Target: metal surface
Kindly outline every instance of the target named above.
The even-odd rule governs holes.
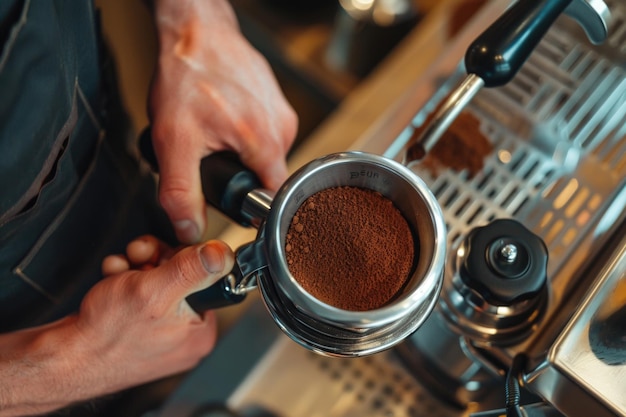
[[[622,239],[621,244],[616,252],[608,261],[600,275],[572,318],[548,353],[546,361],[529,376],[527,383],[542,394],[551,402],[560,404],[566,412],[575,413],[579,410],[586,410],[591,415],[626,415],[626,335],[626,257],[626,239]],[[589,401],[592,396],[598,397],[605,409],[590,408]]]
[[[366,417],[371,416],[388,417],[397,416],[420,417],[450,417],[459,413],[454,408],[443,406],[419,385],[394,357],[393,352],[387,352],[365,358],[343,359],[323,357],[295,346],[287,339],[279,339],[276,343],[260,361],[261,366],[255,369],[228,399],[228,405],[234,410],[244,410],[254,406],[268,411],[277,417],[297,416],[318,417]],[[269,368],[272,370],[271,383],[267,380]]]
[[[436,111],[433,118],[427,124],[416,140],[424,155],[429,153],[442,136],[466,106],[472,100],[486,83],[478,74],[469,73],[453,90]],[[596,44],[604,42],[608,36],[608,26],[610,19],[610,11],[604,1],[600,0],[589,1],[581,0],[572,0],[564,11],[579,23],[591,41]],[[506,53],[493,58],[509,59]],[[407,159],[407,155],[403,154],[404,163],[413,162]],[[528,33],[524,41],[531,37]],[[483,47],[479,50],[483,54]]]
[[[452,277],[444,286],[445,295],[440,300],[438,312],[442,314],[447,320],[447,324],[453,328],[458,330],[457,339],[459,334],[470,337],[474,340],[498,344],[513,344],[526,337],[531,332],[541,318],[547,295],[543,290],[538,296],[509,305],[493,305],[487,302],[474,291],[466,286],[457,274]],[[451,276],[458,268],[449,265]],[[412,338],[419,338],[423,336],[417,333]]]
[[[263,221],[267,216],[271,208],[271,203],[275,193],[262,189],[256,189],[247,194],[242,205],[242,214],[249,222],[252,225],[258,229]]]
[[[572,1],[565,11],[566,14],[579,22],[585,31],[591,42],[598,44],[602,43],[608,35],[608,23],[610,19],[610,11],[606,3],[601,0],[580,0],[578,1]]]
[[[419,163],[410,166],[431,188],[441,204],[449,231],[449,246],[455,246],[470,229],[498,217],[514,217],[543,237],[550,250],[549,276],[554,277],[571,262],[579,265],[586,257],[572,259],[580,244],[606,236],[608,221],[601,221],[605,215],[617,218],[621,215],[620,201],[614,200],[624,185],[625,161],[624,124],[626,109],[626,84],[623,52],[612,57],[602,55],[585,45],[585,40],[570,33],[571,23],[563,20],[548,35],[511,84],[496,90],[482,90],[467,109],[481,119],[481,129],[495,147],[495,151],[486,158],[483,170],[471,179],[468,173],[442,169],[435,173]],[[397,140],[407,140],[417,125],[421,124],[432,105],[428,103]],[[588,242],[584,247],[586,253],[592,250]],[[616,33],[620,28],[623,37],[624,27],[615,27]],[[443,86],[440,91],[444,93],[447,87]],[[616,6],[617,12],[624,11]]]

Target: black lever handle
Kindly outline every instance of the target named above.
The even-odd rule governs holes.
[[[236,153],[229,151],[220,151],[203,158],[200,165],[200,171],[203,192],[206,202],[214,207],[237,223],[246,227],[250,226],[248,220],[242,213],[242,207],[246,197],[249,192],[262,187],[260,179],[240,161]],[[151,130],[147,127],[142,133],[139,140],[140,152],[155,172],[158,172],[158,164],[152,143]]]
[[[187,303],[197,312],[200,312],[217,308],[224,307],[239,303],[245,299],[245,294],[234,294],[228,286],[227,283],[227,278],[221,278],[218,282],[205,289],[189,295],[186,299]]]
[[[478,75],[484,82],[486,87],[494,87],[501,86],[509,82],[515,75],[551,26],[573,0],[519,0],[510,7],[471,44],[465,55],[465,65],[468,74]]]

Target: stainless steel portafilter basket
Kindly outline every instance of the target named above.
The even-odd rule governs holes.
[[[242,300],[251,289],[258,287],[268,311],[279,327],[293,340],[312,351],[332,356],[348,357],[372,354],[389,348],[405,339],[423,323],[434,307],[442,286],[446,246],[445,227],[441,210],[435,198],[422,180],[406,167],[385,157],[359,152],[345,152],[330,155],[311,161],[289,177],[275,195],[261,188],[258,179],[235,159],[234,154],[216,153],[202,161],[202,172],[204,192],[208,202],[240,224],[258,228],[257,240],[236,249],[236,265],[232,273],[213,286],[188,298],[191,306],[199,310],[232,304]],[[352,186],[376,191],[392,201],[405,217],[413,232],[416,241],[414,267],[401,293],[392,301],[383,307],[366,311],[348,311],[324,303],[307,292],[290,273],[286,259],[285,247],[287,232],[294,215],[300,206],[307,198],[320,191],[339,186]]]
[[[355,356],[369,354],[391,347],[413,333],[427,317],[433,308],[441,288],[445,255],[445,228],[440,207],[424,183],[404,166],[381,156],[356,152],[348,152],[329,155],[311,162],[291,176],[275,196],[265,222],[254,245],[260,244],[266,248],[267,270],[260,274],[258,282],[265,303],[274,320],[291,338],[309,349],[336,356]],[[320,301],[303,289],[290,273],[286,262],[285,243],[288,228],[295,213],[306,199],[317,192],[339,186],[351,186],[377,191],[395,204],[409,224],[417,241],[414,268],[401,295],[387,305],[377,309],[365,311],[346,311]]]

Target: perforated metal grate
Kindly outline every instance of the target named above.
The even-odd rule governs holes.
[[[458,416],[458,410],[445,407],[437,401],[407,373],[390,352],[362,358],[344,359],[323,357],[296,346],[292,341],[285,338],[278,341],[263,361],[263,366],[250,375],[247,382],[229,399],[229,406],[238,410],[263,409],[278,417],[298,416],[319,417],[448,417]],[[272,378],[268,381],[264,372],[272,368]],[[279,396],[280,402],[270,400]],[[262,378],[266,383],[260,384]]]

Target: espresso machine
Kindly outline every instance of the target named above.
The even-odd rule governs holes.
[[[626,416],[626,147],[626,4],[620,0],[573,0],[562,4],[512,76],[496,85],[471,69],[462,56],[474,38],[471,32],[463,32],[414,86],[415,91],[432,91],[432,94],[407,94],[353,145],[356,150],[376,154],[407,168],[420,179],[438,203],[445,228],[444,266],[436,302],[428,303],[428,312],[420,310],[418,328],[374,351],[330,350],[302,340],[303,330],[288,323],[298,310],[289,311],[276,321],[276,310],[267,315],[267,303],[254,302],[234,328],[153,416],[341,417],[358,416],[456,417],[521,416]],[[440,136],[461,112],[471,112],[492,147],[478,172],[441,166],[434,170],[420,158],[408,160],[406,149],[420,143],[428,154]],[[493,0],[477,16],[473,25],[489,26],[490,18],[506,15],[510,2]],[[226,290],[237,290],[242,278],[230,277]],[[335,330],[311,325],[332,341]],[[269,210],[272,198],[261,194],[260,198]],[[262,267],[253,270],[263,283]],[[520,33],[511,29],[511,40]]]

